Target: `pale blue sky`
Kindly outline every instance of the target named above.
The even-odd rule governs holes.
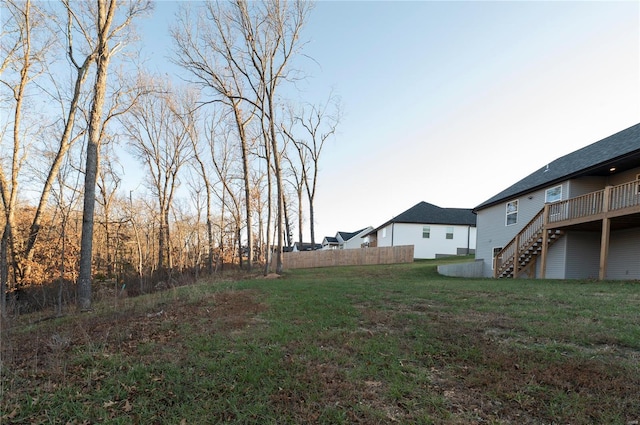
[[[316,202],[316,238],[379,225],[423,200],[444,207],[472,208],[555,158],[640,122],[640,3],[635,1],[620,2],[537,2],[319,1],[312,13],[303,37],[309,40],[304,52],[314,59],[298,63],[311,76],[301,86],[303,100],[316,103],[325,100],[330,90],[341,97],[345,114],[335,139],[326,146]],[[163,37],[174,3],[160,2],[154,18],[141,26],[145,52],[153,51],[156,57],[167,54],[169,46]]]

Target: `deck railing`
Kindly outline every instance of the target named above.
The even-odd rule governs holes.
[[[615,211],[621,209],[638,206],[640,205],[640,180],[630,182],[611,187],[610,192],[608,210],[611,211]]]
[[[547,223],[554,223],[572,219],[582,218],[602,213],[605,190],[599,190],[567,200],[554,203],[549,205],[548,210],[548,218]]]
[[[604,189],[566,200],[557,202],[549,205],[548,212],[547,223],[551,224],[571,220],[587,219],[610,211],[616,211],[632,207],[640,206],[640,181],[637,180],[614,186],[609,186]]]
[[[517,273],[515,261],[515,257],[529,247],[535,238],[539,237],[541,229],[552,229],[554,223],[562,226],[600,219],[608,213],[626,214],[625,209],[629,209],[629,213],[635,213],[640,212],[640,180],[637,180],[614,186],[608,186],[604,189],[593,192],[563,201],[559,201],[545,206],[495,257],[494,273],[497,277],[510,262],[514,261],[514,274]]]

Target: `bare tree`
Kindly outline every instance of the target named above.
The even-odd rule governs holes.
[[[69,258],[77,258],[78,250],[76,235],[69,229],[74,211],[76,211],[81,193],[80,182],[80,176],[71,164],[71,159],[67,156],[65,165],[61,166],[56,178],[56,184],[51,190],[52,196],[56,201],[55,203],[60,222],[59,227],[59,242],[58,246],[59,262],[59,276],[56,280],[58,286],[57,291],[56,312],[58,315],[62,315],[64,289],[67,282],[74,280],[74,274],[77,270],[77,264],[69,261]]]
[[[284,189],[282,167],[282,155],[283,147],[277,136],[278,120],[276,116],[277,89],[283,81],[294,78],[288,67],[291,58],[299,52],[301,47],[300,34],[312,4],[304,1],[285,2],[273,1],[262,3],[249,3],[239,0],[235,4],[246,47],[250,54],[250,71],[257,80],[251,86],[254,92],[258,107],[268,120],[266,133],[270,143],[277,191],[277,215],[276,224],[277,230],[276,273],[282,274],[282,261],[284,210]]]
[[[79,275],[77,288],[78,294],[78,305],[81,311],[87,311],[91,309],[91,279],[95,194],[101,140],[104,125],[103,112],[107,87],[109,65],[112,58],[120,49],[118,37],[130,26],[134,18],[150,10],[152,3],[147,0],[130,0],[125,8],[120,8],[117,0],[96,0],[96,7],[83,17],[92,19],[91,25],[81,16],[78,9],[84,5],[80,2],[72,3],[68,0],[63,0],[67,11],[73,15],[74,21],[87,40],[90,45],[95,46],[92,50],[95,54],[96,73],[91,98],[91,106],[89,115],[85,173],[83,213]],[[117,21],[118,12],[122,13],[121,20]],[[93,28],[96,34],[90,34]],[[111,41],[116,45],[110,46]]]
[[[331,95],[326,103],[318,105],[307,105],[294,120],[300,126],[298,133],[291,127],[287,129],[283,126],[283,132],[291,142],[297,153],[301,170],[301,181],[304,185],[309,203],[309,215],[311,239],[311,243],[315,245],[315,228],[314,203],[316,194],[320,159],[326,141],[335,134],[338,125],[340,121],[340,108],[339,99]]]
[[[226,246],[225,239],[230,234],[239,235],[242,227],[240,216],[242,210],[241,191],[237,183],[242,181],[242,170],[238,170],[234,169],[234,165],[238,163],[237,150],[233,149],[230,132],[222,130],[218,132],[207,132],[206,136],[209,144],[210,156],[217,178],[223,188],[215,192],[219,198],[221,212],[218,226],[220,233],[220,240],[219,245],[221,261],[223,267],[226,256]],[[233,218],[233,230],[228,228],[227,215],[227,211]],[[240,243],[239,248],[239,255],[242,248]],[[239,257],[241,262],[242,257],[241,254]]]
[[[184,119],[190,112],[195,101],[187,90],[173,89],[168,85],[162,86],[160,81],[151,84],[157,88],[154,92],[144,95],[123,119],[123,123],[127,130],[128,136],[133,143],[132,147],[135,154],[147,168],[149,185],[157,201],[159,213],[158,257],[157,270],[172,269],[172,258],[169,247],[170,237],[169,216],[176,189],[179,182],[178,175],[181,168],[189,158],[192,147],[190,139],[190,125],[185,125]]]
[[[121,183],[121,179],[114,168],[116,160],[109,155],[105,155],[101,166],[98,171],[98,179],[97,183],[98,193],[96,199],[99,205],[102,215],[99,221],[103,228],[104,236],[103,254],[101,257],[105,266],[107,277],[112,278],[115,272],[115,263],[117,256],[116,249],[117,239],[113,240],[113,233],[112,225],[116,225],[121,224],[120,220],[115,221],[112,215],[113,211],[115,197],[118,189]]]
[[[294,145],[294,147],[285,149],[285,154],[283,158],[288,164],[288,169],[285,178],[295,192],[297,204],[298,234],[298,241],[303,244],[303,223],[304,217],[303,208],[303,204],[306,175],[306,172],[309,167],[309,163],[308,155],[306,150],[299,150],[295,144],[295,139],[293,135],[296,119],[292,116],[286,127],[284,123],[281,124],[282,131],[287,141]]]
[[[209,161],[206,160],[206,152],[201,152],[205,147],[203,143],[199,143],[200,139],[197,135],[197,132],[193,126],[189,138],[192,144],[193,152],[193,158],[195,162],[195,170],[202,180],[204,187],[206,198],[205,202],[206,208],[206,221],[207,247],[207,267],[209,275],[214,272],[214,244],[212,208],[214,186],[213,177],[210,172]],[[202,138],[212,144],[215,143],[217,130],[220,128],[220,118],[217,113],[217,111],[213,111],[210,119],[210,123],[205,123],[205,137]],[[212,148],[209,152],[213,152]]]
[[[290,58],[300,50],[300,32],[312,3],[302,1],[286,2],[273,1],[261,2],[248,2],[244,0],[237,0],[226,3],[207,1],[205,10],[195,27],[189,20],[189,14],[185,11],[179,19],[180,28],[173,31],[178,56],[175,62],[192,73],[196,82],[213,91],[218,99],[234,110],[238,126],[244,164],[246,214],[249,249],[252,253],[251,223],[249,175],[248,171],[246,125],[248,121],[242,107],[249,108],[250,113],[255,114],[257,109],[261,118],[267,121],[261,126],[265,129],[266,143],[270,144],[277,189],[277,211],[278,243],[276,272],[282,272],[281,254],[282,250],[283,194],[282,174],[280,157],[282,148],[276,136],[276,89],[283,81],[292,77],[287,68]]]
[[[0,291],[3,299],[0,306],[2,314],[6,315],[5,294],[8,283],[9,264],[13,271],[13,281],[17,282],[19,273],[16,252],[14,243],[15,213],[19,188],[19,174],[28,154],[27,140],[34,138],[33,131],[26,128],[42,128],[34,122],[26,127],[23,122],[23,113],[26,106],[29,87],[36,77],[42,74],[46,60],[45,55],[50,46],[50,39],[45,32],[45,17],[42,11],[29,0],[23,2],[4,0],[2,6],[8,13],[7,19],[2,19],[3,35],[3,43],[0,43],[2,54],[2,62],[0,62],[0,81],[3,91],[2,98],[7,94],[12,112],[12,121],[8,120],[2,125],[0,143],[9,142],[10,148],[1,154],[8,162],[0,160],[0,194],[4,215],[4,227],[0,244]]]
[[[178,25],[171,30],[176,46],[176,63],[190,72],[194,79],[193,81],[206,91],[212,92],[215,99],[208,102],[220,102],[232,111],[238,138],[243,168],[245,203],[245,214],[248,248],[252,252],[252,217],[249,201],[251,190],[249,176],[249,152],[247,134],[247,127],[253,118],[252,105],[244,102],[246,80],[237,64],[238,51],[233,44],[235,38],[232,17],[221,2],[207,1],[202,14],[198,15],[195,27],[188,9],[183,8],[178,19]],[[247,267],[251,270],[252,262],[249,256]]]
[[[89,70],[95,59],[95,50],[89,49],[82,54],[82,48],[77,49],[74,42],[74,15],[68,8],[66,12],[64,47],[68,60],[75,73],[73,80],[70,98],[67,100],[64,94],[64,90],[59,85],[59,75],[54,75],[47,71],[54,90],[51,95],[62,111],[62,128],[59,135],[53,137],[57,138],[59,144],[51,150],[55,152],[48,168],[34,217],[32,221],[24,255],[25,259],[25,276],[29,276],[35,246],[41,228],[43,215],[54,183],[66,156],[76,141],[81,139],[86,133],[86,128],[75,129],[77,112],[80,108],[84,85],[89,74]]]

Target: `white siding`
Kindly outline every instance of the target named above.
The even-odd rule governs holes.
[[[362,248],[362,245],[366,242],[368,242],[368,238],[362,237],[374,229],[370,226],[361,231],[361,232],[350,239],[342,243],[342,249],[357,249]]]
[[[428,224],[430,227],[430,238],[422,238],[424,224],[392,223],[386,227],[386,237],[382,237],[383,233],[382,229],[378,230],[378,247],[389,246],[410,245],[414,245],[414,258],[419,259],[434,259],[438,254],[447,255],[456,255],[459,248],[475,250],[476,240],[476,228],[471,226],[455,225],[442,225]],[[447,227],[454,227],[453,239],[446,239]]]

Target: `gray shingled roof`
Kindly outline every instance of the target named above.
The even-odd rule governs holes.
[[[442,208],[424,201],[419,203],[388,221],[371,232],[373,233],[391,223],[429,224],[464,225],[476,226],[476,216],[471,209],[453,208]]]
[[[339,231],[338,233],[344,241],[347,241],[351,239],[357,235],[365,230],[367,228],[363,228],[355,232],[349,232]]]
[[[638,166],[640,162],[640,124],[637,124],[613,135],[559,158],[548,164],[477,206],[474,212],[521,195],[568,179],[586,175],[607,175],[611,167],[615,165],[618,171]]]

